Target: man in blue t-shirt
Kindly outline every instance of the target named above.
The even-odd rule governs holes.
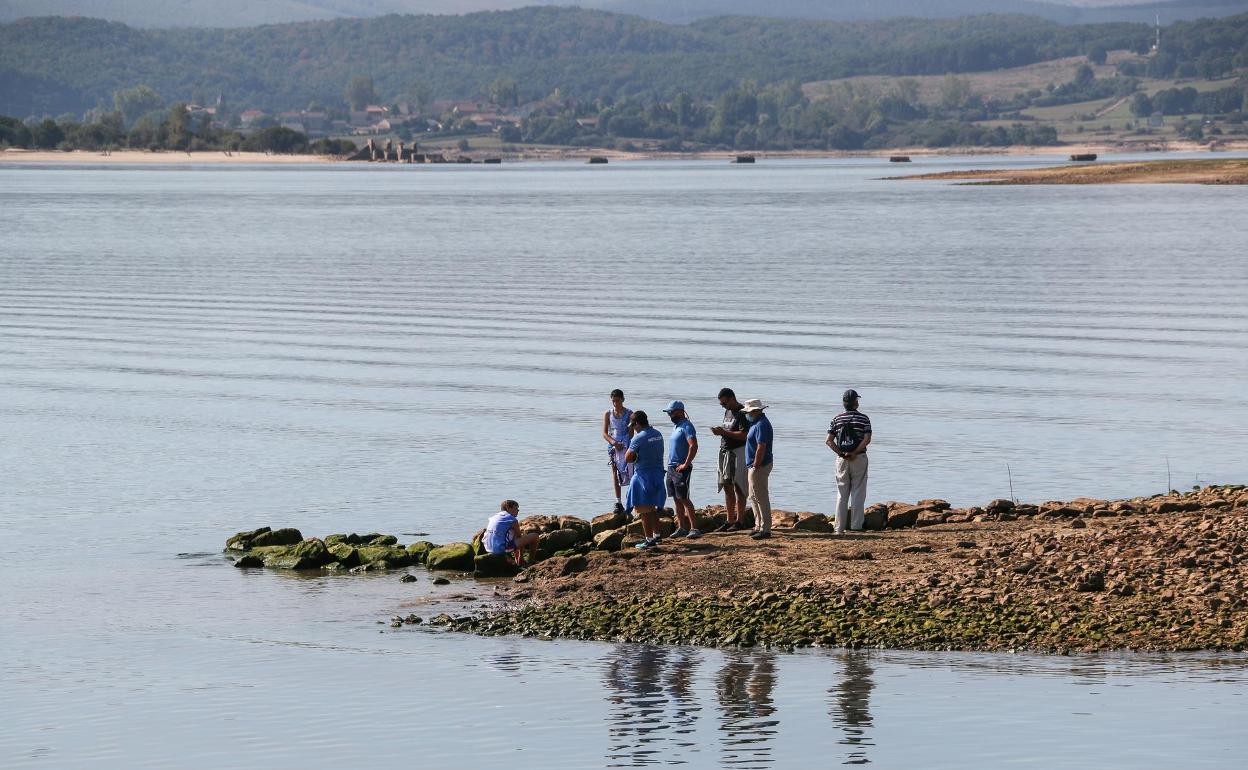
[[[683,402],[674,399],[664,410],[674,425],[669,441],[666,483],[666,492],[674,501],[677,529],[672,534],[672,538],[685,537],[696,539],[703,534],[697,527],[689,491],[691,482],[692,464],[698,450],[696,431],[688,417]]]
[[[751,399],[744,404],[743,409],[751,426],[747,434],[745,453],[749,491],[749,499],[755,515],[755,530],[751,536],[755,540],[771,538],[772,514],[769,497],[769,480],[773,458],[773,432],[771,424],[764,412],[767,407],[758,399]]]
[[[651,426],[645,411],[634,411],[629,424],[634,434],[626,454],[627,462],[633,463],[634,471],[627,490],[625,505],[628,510],[635,510],[642,524],[644,540],[635,547],[644,550],[656,548],[661,536],[659,529],[659,513],[666,501],[664,482],[665,477],[663,461],[664,451],[664,440],[662,434]]]

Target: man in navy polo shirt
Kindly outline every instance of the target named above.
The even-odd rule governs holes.
[[[771,537],[772,514],[769,495],[769,477],[772,469],[774,436],[772,426],[763,411],[768,408],[760,399],[750,399],[742,407],[751,426],[747,434],[745,449],[750,502],[755,515],[755,530],[750,537],[754,539],[766,539]]]
[[[669,440],[666,485],[666,492],[674,501],[677,530],[671,534],[673,538],[682,537],[697,538],[702,535],[694,518],[694,507],[690,498],[690,489],[693,461],[698,451],[696,431],[688,417],[683,402],[674,399],[663,411],[668,414],[674,426]]]

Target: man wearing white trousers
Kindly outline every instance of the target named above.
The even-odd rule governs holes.
[[[835,417],[831,422],[826,443],[837,455],[836,466],[836,475],[838,494],[835,523],[836,535],[843,535],[846,529],[861,531],[864,525],[866,492],[868,476],[868,461],[866,450],[872,439],[872,427],[868,417],[858,411],[859,394],[851,388],[843,393],[843,404],[845,411]]]

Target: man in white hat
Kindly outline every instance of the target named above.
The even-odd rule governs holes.
[[[772,513],[769,496],[769,477],[772,469],[773,455],[773,429],[764,411],[767,407],[758,398],[745,401],[743,408],[750,425],[746,440],[745,455],[750,502],[755,516],[755,529],[751,537],[757,540],[771,538]]]

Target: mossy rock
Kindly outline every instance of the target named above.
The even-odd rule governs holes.
[[[298,529],[290,528],[283,528],[260,533],[251,539],[251,548],[278,545],[294,545],[300,543],[304,538]]]
[[[474,560],[475,556],[469,543],[458,542],[441,546],[430,551],[426,563],[430,569],[443,570],[473,571],[475,565]]]
[[[269,557],[264,560],[264,566],[277,569],[300,570],[318,569],[321,565],[312,559],[291,555],[282,555]]]
[[[328,545],[327,550],[336,562],[348,568],[356,566],[360,563],[360,557],[357,549],[349,544],[341,541]]]
[[[235,568],[258,568],[264,566],[264,561],[259,557],[251,554],[247,554],[238,558],[234,563]]]
[[[438,545],[426,540],[421,540],[408,545],[405,549],[412,559],[414,564],[422,564],[426,563],[429,552],[438,547]]]
[[[503,554],[486,554],[474,556],[474,577],[513,577],[522,570],[509,555]]]
[[[333,559],[323,541],[316,538],[312,538],[303,541],[291,547],[290,555],[296,557],[307,559],[319,566]]]
[[[340,533],[324,536],[323,540],[327,546],[329,546],[338,543],[345,543],[347,539],[348,535]]]
[[[252,547],[254,539],[259,535],[270,532],[270,527],[262,527],[254,530],[238,532],[227,540],[226,549],[243,551],[248,550]]]
[[[483,528],[474,535],[471,541],[474,555],[479,556],[487,553],[483,543],[485,529]]]
[[[398,545],[398,538],[393,535],[378,535],[368,540],[368,545]]]
[[[385,559],[393,567],[407,566],[413,563],[413,556],[404,548],[392,546],[359,545],[357,549],[361,563],[366,564]]]
[[[263,559],[274,558],[282,556],[290,555],[293,546],[285,545],[273,545],[269,546],[263,546],[253,547],[249,552]]]

